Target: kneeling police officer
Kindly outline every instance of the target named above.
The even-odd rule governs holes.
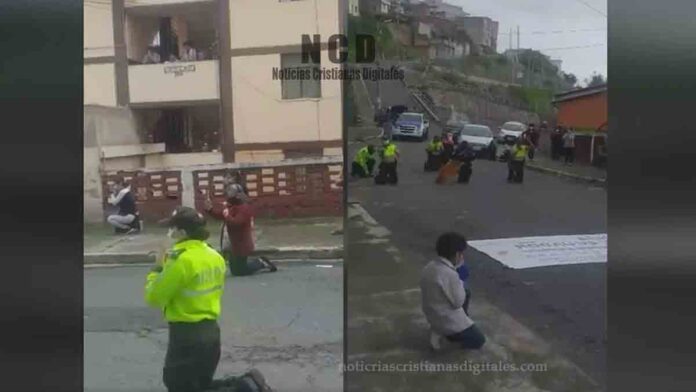
[[[169,325],[169,340],[163,372],[163,381],[169,392],[202,391],[210,387],[219,361],[221,352],[220,329],[217,321],[221,310],[221,300],[224,288],[226,267],[224,258],[204,241],[210,236],[203,215],[188,207],[179,207],[173,213],[171,217],[162,222],[169,228],[168,235],[175,242],[171,249],[162,257],[158,257],[158,263],[147,276],[147,282],[145,288],[145,301],[148,305],[161,309]]]

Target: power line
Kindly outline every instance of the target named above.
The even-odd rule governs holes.
[[[607,44],[605,43],[597,43],[595,44],[580,46],[563,47],[553,48],[539,49],[536,51],[548,51],[565,50],[569,50],[580,49],[598,47],[604,46]]]
[[[557,34],[571,33],[588,32],[592,32],[607,31],[606,27],[599,29],[579,29],[561,30],[545,31],[541,31],[525,32],[520,34],[538,35]],[[509,33],[499,32],[498,35],[504,35],[506,36],[511,34]],[[512,33],[515,34],[517,33]]]
[[[607,16],[606,14],[593,6],[589,4],[584,0],[574,0],[582,4],[588,8],[601,15],[606,18]]]

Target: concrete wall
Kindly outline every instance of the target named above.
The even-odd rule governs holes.
[[[129,109],[123,108],[106,107],[86,105],[83,112],[83,140],[84,144],[83,157],[83,206],[84,221],[96,223],[103,221],[101,178],[100,170],[127,170],[142,166],[142,157],[132,156],[121,158],[101,159],[102,155],[101,150],[103,146],[115,146],[136,145],[141,143],[141,139],[136,129],[133,117]]]
[[[217,60],[211,60],[186,63],[133,65],[128,68],[130,99],[130,103],[146,103],[163,102],[209,100],[219,99],[219,73]],[[190,67],[196,67],[191,71],[182,72],[181,76],[177,76],[171,71],[178,67]]]
[[[264,163],[282,161],[285,157],[283,151],[275,149],[275,150],[246,151],[237,151],[235,155],[235,163]]]
[[[280,67],[280,54],[264,55],[232,57],[234,128],[236,143],[264,143],[297,141],[340,140],[342,136],[342,98],[339,80],[321,80],[321,98],[311,99],[282,100],[281,81],[272,79],[272,67]],[[322,51],[321,55],[322,67],[330,68],[336,66],[328,60],[328,51]]]
[[[108,64],[90,64],[84,65],[83,72],[83,101],[84,105],[95,105],[115,107],[117,105],[115,83],[115,67],[113,63]]]
[[[323,151],[323,155],[326,156],[333,156],[342,157],[343,155],[343,148],[324,148]]]
[[[104,171],[112,172],[123,171],[130,171],[139,169],[145,166],[145,156],[128,156],[124,157],[112,158],[104,161],[102,165]]]
[[[83,6],[83,25],[84,33],[83,37],[84,53],[84,58],[101,57],[105,57],[114,56],[114,46],[113,25],[112,10],[110,2],[85,2]]]
[[[84,133],[85,147],[90,147],[98,145],[105,146],[112,146],[138,144],[143,142],[139,133],[137,132],[134,118],[130,110],[123,108],[114,108],[91,106],[84,106]]]
[[[98,223],[103,221],[102,191],[100,172],[99,148],[95,147],[84,148],[83,155],[83,211],[84,221],[88,223]]]
[[[481,124],[489,126],[493,131],[497,130],[504,123],[508,121],[518,121],[524,123],[539,123],[539,117],[534,113],[529,112],[491,102],[479,97],[459,92],[437,90],[431,89],[428,91],[437,104],[446,107],[454,106],[455,111],[466,114],[471,123]]]
[[[191,153],[169,154],[165,154],[149,155],[145,156],[145,162],[144,166],[149,169],[185,167],[200,165],[207,165],[222,164],[223,162],[222,154],[220,153],[206,152],[208,153]]]
[[[339,32],[339,1],[333,0],[280,1],[276,0],[230,0],[231,24],[231,45],[232,49],[289,45],[300,45],[302,41],[302,34],[320,34],[324,43],[330,36]],[[274,28],[266,28],[270,25]]]

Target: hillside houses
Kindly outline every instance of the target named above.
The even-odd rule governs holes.
[[[396,33],[396,38],[403,46],[410,47],[424,59],[449,59],[462,57],[474,53],[495,53],[497,49],[498,22],[487,17],[471,16],[460,7],[449,4],[442,0],[427,0],[423,1],[409,0],[360,0],[360,15],[368,17],[374,17],[384,22],[391,24],[391,30]]]

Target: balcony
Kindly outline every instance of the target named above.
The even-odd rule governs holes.
[[[217,60],[208,60],[206,61],[165,63],[159,64],[130,65],[128,71],[130,100],[131,106],[148,107],[166,106],[168,104],[183,104],[210,103],[218,101],[220,97],[219,80],[219,64]]]

